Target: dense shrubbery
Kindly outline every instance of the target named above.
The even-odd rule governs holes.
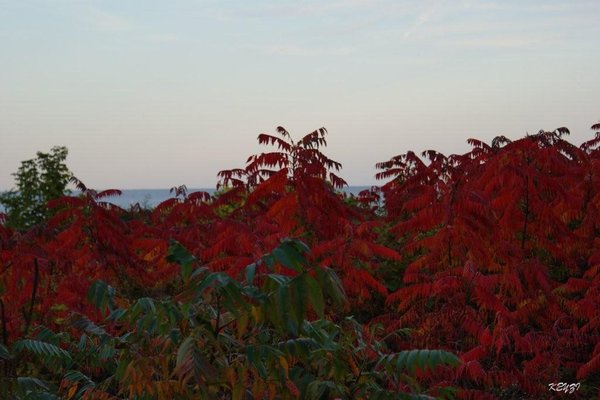
[[[18,230],[23,230],[40,223],[50,215],[46,206],[48,201],[62,196],[67,193],[67,186],[71,175],[65,163],[68,152],[67,147],[53,147],[49,153],[38,152],[35,159],[23,161],[18,171],[14,174],[17,187],[13,190],[0,194],[0,203],[7,211],[6,225]]]
[[[0,225],[1,286],[0,293],[2,391],[23,398],[55,395],[70,398],[323,398],[395,398],[404,396],[442,396],[464,398],[552,398],[547,385],[554,382],[582,383],[574,396],[588,398],[597,394],[600,375],[600,135],[578,147],[565,141],[566,127],[512,141],[500,136],[488,144],[472,139],[468,154],[447,156],[430,150],[423,155],[429,162],[410,152],[379,164],[379,178],[388,182],[351,200],[335,191],[346,183],[332,172],[341,166],[321,153],[326,131],[322,128],[295,142],[282,127],[276,135],[259,135],[259,142],[276,146],[276,151],[252,156],[245,167],[219,173],[225,188],[217,196],[179,191],[178,196],[150,210],[123,210],[104,201],[118,191],[95,192],[76,182],[83,195],[51,200],[52,217],[21,233]]]
[[[170,245],[168,259],[179,264],[178,289],[172,295],[148,296],[135,299],[124,297],[102,280],[91,284],[87,297],[103,314],[97,323],[82,313],[74,312],[69,316],[68,329],[58,333],[39,325],[29,338],[14,341],[9,348],[0,344],[4,367],[17,373],[15,377],[4,377],[3,396],[14,395],[24,398],[57,398],[58,393],[67,398],[157,398],[161,399],[190,398],[241,399],[251,398],[314,399],[335,397],[354,398],[367,396],[380,399],[399,398],[397,388],[401,383],[409,389],[400,398],[430,398],[408,378],[418,368],[431,371],[458,364],[458,359],[453,354],[437,350],[419,350],[391,354],[375,329],[368,332],[351,317],[338,316],[325,319],[327,305],[341,306],[345,300],[343,290],[334,272],[328,268],[308,267],[305,258],[306,247],[297,240],[285,240],[270,253],[247,267],[239,281],[222,272],[211,272],[205,267],[197,267],[197,260],[178,243]],[[277,265],[295,273],[294,277],[275,273],[256,274],[263,265],[271,272]],[[432,393],[452,395],[452,389],[439,387]]]

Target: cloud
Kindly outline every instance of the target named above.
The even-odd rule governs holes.
[[[94,8],[89,7],[82,19],[93,26],[97,29],[103,31],[115,32],[130,31],[133,29],[134,25],[132,21],[127,18],[118,15]]]
[[[403,33],[404,39],[460,47],[521,48],[556,44],[580,36],[581,28],[584,24],[588,33],[595,25],[592,19],[597,13],[593,9],[600,10],[599,6],[589,2],[573,2],[573,7],[551,2],[538,7],[534,4],[498,3],[473,0],[465,0],[455,3],[442,0],[426,4],[420,11],[415,13],[414,22]]]
[[[155,32],[145,29],[144,25],[133,19],[107,11],[91,5],[79,9],[78,18],[80,21],[93,29],[104,33],[123,34],[133,40],[137,40],[147,42],[160,44],[177,42],[182,39],[179,34],[168,32]]]
[[[325,15],[342,11],[356,11],[356,9],[367,8],[371,8],[377,6],[380,2],[376,0],[340,0],[336,1],[323,1],[311,3],[300,3],[300,2],[288,5],[279,5],[266,7],[262,10],[271,16],[284,17],[293,17],[316,16]]]
[[[548,41],[540,38],[522,37],[517,36],[509,37],[511,36],[505,37],[499,36],[497,37],[477,38],[460,40],[448,43],[451,45],[459,47],[476,47],[499,48],[518,48],[531,47],[539,45],[548,44]]]
[[[142,40],[149,42],[161,44],[172,43],[178,42],[182,39],[180,35],[173,33],[158,33],[156,34],[146,34],[141,37]]]
[[[218,2],[213,6],[204,10],[205,14],[219,20],[260,20],[264,21],[288,19],[338,18],[348,18],[353,20],[374,17],[383,18],[407,8],[408,0],[318,0],[298,2],[247,2],[231,7],[227,7]]]
[[[287,56],[302,57],[333,56],[344,56],[352,54],[355,50],[350,47],[325,48],[294,46],[270,46],[265,50],[270,54],[283,55]]]
[[[404,37],[407,38],[413,34],[430,20],[432,16],[440,9],[441,2],[435,2],[417,15],[416,21],[409,27],[409,29],[404,32]]]
[[[564,1],[554,2],[550,1],[544,2],[531,2],[527,3],[523,2],[519,3],[470,0],[462,3],[467,8],[477,10],[481,10],[499,12],[503,11],[536,13],[571,12],[598,10],[600,5],[596,0],[592,1]]]

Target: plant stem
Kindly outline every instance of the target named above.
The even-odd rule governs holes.
[[[525,178],[525,207],[524,214],[525,212],[524,221],[523,232],[521,240],[521,249],[524,251],[527,232],[528,223],[529,215],[529,180],[527,175]]]
[[[33,309],[36,298],[37,291],[39,279],[39,266],[37,258],[34,258],[34,279],[33,283],[32,294],[28,313],[25,315],[26,323],[23,337],[27,337],[29,330],[33,313]]]
[[[8,346],[8,339],[6,323],[5,310],[4,304],[2,300],[0,298],[0,316],[2,324],[2,341],[5,346]]]

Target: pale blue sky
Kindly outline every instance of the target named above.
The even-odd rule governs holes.
[[[99,188],[159,188],[185,184],[189,187],[214,187],[218,170],[243,166],[248,155],[262,151],[255,137],[282,124],[298,137],[324,125],[329,131],[327,154],[344,165],[341,175],[352,185],[374,184],[374,164],[406,151],[434,149],[448,154],[467,150],[466,138],[473,137],[489,140],[500,133],[515,138],[529,132],[568,126],[575,144],[592,137],[589,127],[600,119],[600,1],[410,1],[364,0],[302,1],[150,1],[0,0],[0,190],[13,187],[12,175],[22,161],[57,144],[69,147],[68,167],[89,186]]]

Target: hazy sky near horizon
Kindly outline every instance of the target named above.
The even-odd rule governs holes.
[[[57,144],[69,147],[68,166],[78,178],[93,188],[166,188],[182,184],[192,187],[215,187],[219,170],[243,166],[248,156],[266,150],[255,141],[260,132],[272,133],[281,124],[297,138],[324,125],[328,130],[326,154],[344,165],[341,174],[351,185],[374,184],[375,163],[407,151],[434,149],[447,154],[468,151],[467,138],[476,137],[488,141],[501,133],[513,138],[566,125],[571,131],[571,142],[578,144],[594,136],[589,127],[600,120],[600,1],[460,1],[346,0],[292,1],[178,0],[169,1],[0,0],[0,190],[13,188],[13,174],[22,161]]]

